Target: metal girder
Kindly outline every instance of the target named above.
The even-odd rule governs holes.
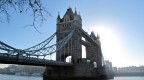
[[[50,41],[55,37],[56,33],[55,33],[47,39],[40,43],[36,45],[26,49],[23,50],[25,51],[29,51],[40,50],[46,46],[48,44],[49,44]]]
[[[16,55],[18,54],[19,56],[19,54],[23,56],[23,57],[30,56],[28,57],[34,56],[38,56],[36,57],[41,56],[43,56],[44,57],[52,54],[60,50],[69,42],[76,30],[74,27],[72,30],[68,32],[67,36],[55,44],[54,44],[50,46],[47,45],[54,39],[54,38],[56,34],[57,33],[55,33],[47,39],[40,43],[36,45],[29,48],[23,50],[19,49],[17,49],[6,44],[0,41],[0,50],[2,50],[6,52],[7,53],[5,54],[11,54],[15,56]],[[85,39],[91,43],[96,46],[99,46],[100,48],[100,44],[92,39],[89,35],[89,34],[86,33],[83,29],[79,28],[76,29],[79,30],[82,34],[82,35]],[[101,50],[101,56],[103,62],[104,60],[104,58]],[[86,45],[88,45],[83,41],[81,42]],[[2,54],[4,54],[6,53],[4,53],[2,53],[0,52]],[[18,55],[17,57],[19,57]]]
[[[0,53],[4,55],[16,55],[21,53],[22,55],[22,51],[24,55],[25,54],[27,54],[23,52],[22,50],[18,49],[15,48],[8,45],[1,41],[0,42]]]
[[[99,43],[95,41],[90,37],[88,33],[83,30],[84,29],[79,28],[79,29],[82,33],[82,35],[85,39],[93,44],[93,45],[98,46],[99,44]]]
[[[47,47],[45,46],[39,49],[31,50],[25,50],[25,52],[33,56],[45,56],[50,55],[60,50],[60,49],[66,45],[71,38],[75,31],[75,29],[72,29],[65,38],[53,45]]]
[[[7,51],[17,50],[15,49],[17,48],[14,48],[0,41],[0,49]]]
[[[0,42],[0,52],[4,53],[2,54],[8,54],[6,55],[10,54],[11,55],[16,53],[17,49],[8,45],[1,41]]]
[[[100,47],[101,57],[102,61],[105,63],[103,54],[102,53],[101,47],[100,43],[97,42],[93,40],[87,32],[86,32],[81,28],[79,28],[80,32],[82,32],[83,37],[88,41],[94,45],[98,47]],[[87,44],[86,42],[82,40],[82,44],[88,45]]]
[[[56,33],[55,33],[47,39],[40,43],[34,46],[23,50],[21,49],[17,49],[10,46],[0,41],[0,50],[6,51],[6,53],[13,55],[21,55],[25,56],[23,55],[31,57],[29,56],[38,56],[36,57],[40,56],[44,56],[44,57],[48,55],[50,55],[56,52],[57,51],[58,51],[68,43],[68,42],[71,38],[74,33],[75,29],[72,29],[65,38],[53,45],[49,46],[48,45],[50,41],[53,41],[51,40],[55,37]]]

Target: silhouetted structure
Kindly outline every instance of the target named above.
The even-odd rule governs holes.
[[[74,65],[70,66],[63,66],[47,67],[45,72],[44,75],[43,80],[64,79],[85,79],[105,78],[112,78],[114,77],[112,71],[112,65],[108,60],[107,63],[108,65],[106,66],[102,55],[101,48],[101,44],[99,35],[95,36],[94,32],[90,32],[92,33],[89,35],[82,29],[82,20],[80,14],[77,14],[77,11],[73,12],[71,8],[68,8],[66,12],[63,17],[64,18],[60,18],[60,16],[58,13],[57,22],[57,35],[56,33],[57,39],[57,43],[59,42],[67,36],[68,32],[70,32],[70,30],[75,29],[75,31],[72,37],[68,42],[61,50],[57,51],[56,58],[57,61],[61,61],[66,62],[66,58],[69,56],[72,56],[69,58],[72,64]],[[86,48],[86,58],[82,58],[82,46],[83,44]],[[86,39],[82,41],[82,37]]]
[[[90,32],[92,33],[90,35],[82,29],[82,20],[80,14],[77,14],[77,11],[73,12],[71,8],[68,8],[63,18],[60,18],[60,16],[58,13],[57,22],[57,28],[56,33],[55,33],[47,39],[40,43],[36,45],[26,49],[17,49],[8,45],[3,42],[0,41],[0,61],[1,63],[12,64],[32,65],[41,66],[47,66],[47,67],[43,75],[43,79],[46,80],[59,79],[57,80],[64,79],[86,79],[105,78],[113,78],[112,65],[110,61],[105,62],[102,53],[101,48],[101,44],[99,35],[95,36],[94,32]],[[82,46],[83,44],[86,48],[86,58],[82,58]],[[54,38],[55,35],[57,37],[56,42],[56,44],[50,45],[49,44]],[[51,55],[53,54],[56,53],[56,61],[51,59]],[[70,60],[67,63],[66,60]],[[85,40],[81,39],[83,37]]]

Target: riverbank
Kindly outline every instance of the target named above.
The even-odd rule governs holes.
[[[143,76],[144,78],[144,72],[136,72],[134,73],[115,73],[115,76],[120,76],[118,77],[123,76]]]

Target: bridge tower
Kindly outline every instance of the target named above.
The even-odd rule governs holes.
[[[87,42],[86,51],[86,57],[92,61],[92,62],[96,62],[98,68],[101,67],[102,67],[102,58],[101,45],[100,38],[98,34],[97,35],[96,37],[93,31],[92,31],[90,35],[91,39],[92,39],[96,42],[97,42],[98,45],[97,46],[90,43],[91,42],[85,41]]]
[[[82,28],[82,20],[80,15],[78,14],[77,13],[76,8],[74,13],[70,7],[69,7],[63,17],[64,18],[60,18],[60,14],[58,13],[57,22],[56,26],[57,25],[56,29],[57,33],[56,35],[57,37],[56,42],[58,42],[67,36],[68,32],[71,30],[73,29],[71,28]],[[56,60],[59,61],[66,61],[66,58],[69,56],[71,56],[71,60],[74,64],[75,63],[79,60],[78,59],[82,58],[81,52],[82,54],[81,41],[81,35],[79,31],[77,29],[76,32],[74,34],[72,38],[65,47],[61,50],[57,52],[56,56]]]
[[[75,9],[74,13],[70,7],[69,7],[66,12],[62,18],[61,18],[59,13],[57,17],[56,30],[56,43],[58,43],[62,41],[60,40],[65,40],[66,37],[67,39],[68,34],[71,30],[75,29],[75,31],[73,34],[73,35],[70,40],[68,40],[67,44],[62,45],[64,46],[60,49],[59,49],[59,45],[57,45],[57,49],[58,49],[56,53],[56,62],[57,60],[59,63],[59,66],[47,67],[45,71],[43,76],[43,80],[81,80],[96,79],[107,76],[106,70],[105,69],[103,65],[102,67],[102,56],[100,38],[98,34],[96,37],[93,31],[90,35],[82,29],[82,20],[80,15],[78,14],[77,13],[76,9]],[[69,56],[71,56],[71,62],[73,63],[67,63],[72,65],[68,66],[62,64],[66,62],[66,58]],[[82,46],[83,44],[86,48],[86,58],[82,58]],[[82,41],[82,37],[86,39]],[[96,63],[96,67],[95,65],[94,63]]]

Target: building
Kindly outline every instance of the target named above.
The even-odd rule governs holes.
[[[94,32],[92,31],[90,35],[85,32],[82,28],[82,19],[79,13],[78,15],[76,9],[75,9],[74,13],[71,8],[69,7],[63,17],[61,18],[59,14],[58,13],[56,28],[57,33],[56,34],[57,39],[56,40],[57,44],[66,38],[70,31],[74,29],[75,29],[75,32],[74,32],[72,37],[71,38],[68,42],[61,50],[57,51],[56,56],[56,61],[59,61],[66,62],[66,58],[70,56],[71,56],[71,60],[70,60],[73,65],[74,66],[61,66],[47,67],[44,74],[44,80],[49,80],[58,79],[56,80],[65,79],[89,79],[104,78],[108,77],[113,78],[113,76],[109,71],[111,70],[106,70],[106,68],[103,64],[104,62],[101,50],[101,44],[99,35],[95,36]],[[83,44],[86,48],[86,58],[82,58],[82,46]],[[86,38],[84,39],[86,40],[82,40],[82,37]],[[56,46],[59,47],[59,45]],[[111,75],[109,76],[106,75]]]

